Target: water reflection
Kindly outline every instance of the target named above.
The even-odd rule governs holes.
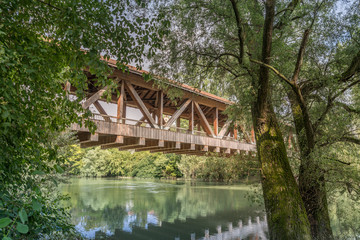
[[[70,184],[62,186],[63,192],[71,196],[70,204],[72,220],[78,230],[85,237],[91,239],[214,239],[266,239],[267,226],[263,216],[263,208],[251,203],[246,197],[249,187],[245,185],[236,185],[230,186],[226,185],[188,182],[139,180],[83,179],[73,179]]]

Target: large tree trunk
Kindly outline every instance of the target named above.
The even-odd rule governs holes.
[[[295,240],[299,239],[311,239],[309,222],[306,213],[298,188],[290,167],[283,138],[271,103],[270,91],[269,74],[269,69],[261,65],[259,75],[257,98],[253,106],[252,110],[256,136],[257,153],[261,166],[262,186],[268,222],[270,239],[276,240],[289,239]],[[262,53],[262,61],[266,64],[270,64],[273,23],[275,9],[275,0],[266,0],[266,14],[264,26]]]
[[[332,229],[331,228],[328,207],[324,173],[318,163],[311,155],[311,153],[314,148],[315,139],[308,139],[308,137],[314,138],[314,134],[305,135],[305,121],[309,121],[309,119],[304,118],[301,108],[293,91],[289,91],[288,95],[291,105],[294,122],[299,143],[301,162],[299,172],[299,188],[307,213],[311,228],[311,232],[313,239],[322,240],[329,240],[333,239]],[[309,142],[314,144],[309,144]]]

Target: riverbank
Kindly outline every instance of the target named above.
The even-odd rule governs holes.
[[[132,153],[128,151],[119,151],[115,149],[102,150],[99,148],[81,149],[78,145],[72,145],[70,151],[70,156],[64,167],[66,174],[87,177],[136,177],[140,178],[175,179],[179,178],[192,179],[201,179],[207,181],[215,181],[236,182],[245,178],[249,178],[258,175],[259,171],[257,162],[243,155],[226,158],[211,156],[204,157],[181,155],[144,152],[138,152]]]

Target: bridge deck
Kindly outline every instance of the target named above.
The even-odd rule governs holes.
[[[81,127],[77,124],[71,125],[71,130],[78,132],[78,137],[82,147],[87,147],[100,146],[104,149],[111,148],[118,148],[121,150],[135,149],[135,151],[145,151],[183,154],[202,155],[208,152],[214,152],[223,153],[227,155],[240,154],[243,150],[243,153],[247,153],[251,151],[255,151],[255,145],[232,140],[222,139],[188,133],[174,131],[119,123],[113,122],[107,122],[99,120],[93,120],[97,128],[96,132],[93,136],[86,127]]]

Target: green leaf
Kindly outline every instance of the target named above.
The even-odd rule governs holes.
[[[7,226],[12,222],[10,218],[3,218],[1,219],[0,220],[0,228],[3,228]]]
[[[28,226],[24,224],[18,222],[17,225],[16,230],[17,228],[17,231],[21,233],[26,234],[29,230]]]
[[[19,213],[20,221],[21,219],[22,223],[26,223],[24,222],[28,221],[28,216],[25,210],[23,209],[21,209]]]
[[[33,199],[32,204],[32,206],[33,210],[38,211],[40,211],[42,207],[40,202],[36,201],[38,200]]]
[[[2,240],[13,240],[9,237],[3,237]]]
[[[55,165],[54,167],[56,171],[56,172],[60,173],[64,173],[64,171],[59,165]]]
[[[37,170],[35,170],[35,172],[34,170],[32,174],[35,175],[45,175],[45,172]]]

